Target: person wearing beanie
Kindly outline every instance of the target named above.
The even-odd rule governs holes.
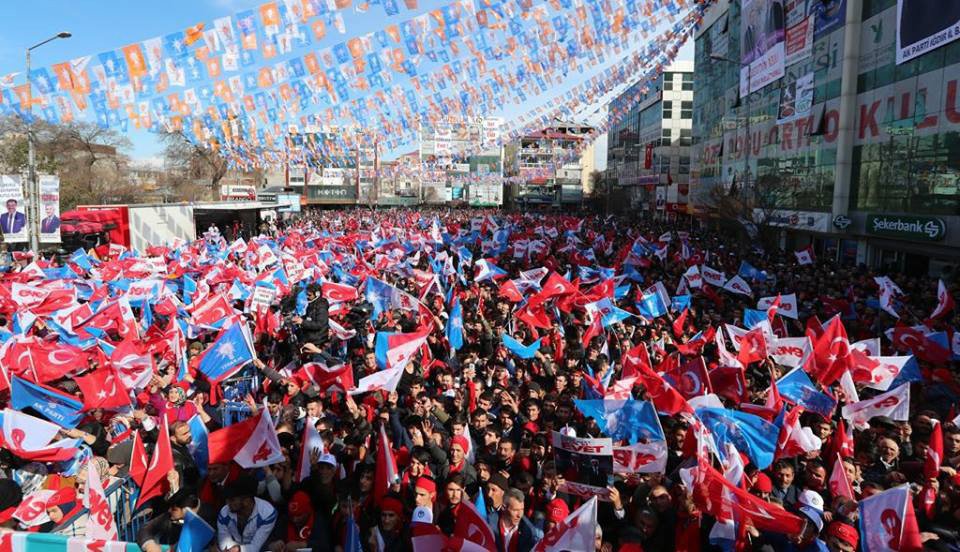
[[[451,438],[449,474],[455,474],[459,473],[463,476],[466,487],[473,487],[477,481],[477,473],[475,468],[466,460],[467,452],[470,448],[468,438],[462,435],[455,435]]]
[[[766,473],[758,472],[750,489],[752,493],[768,501],[773,488],[771,479]]]
[[[563,521],[570,513],[569,507],[565,501],[559,498],[555,498],[548,503],[546,507],[546,515],[544,521],[544,525],[543,529],[545,533],[549,532],[555,526]]]
[[[431,477],[422,476],[417,479],[415,484],[414,495],[414,501],[415,509],[412,521],[423,522],[429,523],[433,521],[433,514],[437,488],[436,483]]]
[[[242,477],[226,488],[226,505],[220,510],[217,520],[218,547],[222,550],[229,550],[235,547],[241,550],[260,550],[264,548],[272,532],[277,520],[277,511],[270,503],[255,496],[257,483],[253,477]]]
[[[488,520],[503,509],[504,505],[504,494],[509,488],[508,479],[498,472],[493,472],[486,484],[486,500]]]
[[[281,538],[272,542],[269,547],[272,552],[283,552],[287,550],[295,550],[308,547],[315,524],[315,513],[309,497],[306,492],[299,490],[294,492],[287,504],[287,511],[286,526]]]
[[[849,524],[838,521],[834,521],[827,527],[826,536],[826,544],[830,552],[856,552],[859,540],[859,535],[857,529]]]
[[[405,552],[410,549],[410,540],[405,529],[403,502],[395,495],[389,494],[381,500],[380,509],[380,522],[371,529],[367,542],[369,549],[385,552]]]

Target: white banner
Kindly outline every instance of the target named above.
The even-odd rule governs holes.
[[[0,175],[0,199],[3,203],[3,211],[0,215],[0,231],[3,235],[3,241],[7,243],[24,243],[28,241],[28,228],[22,183],[19,176]]]
[[[666,467],[667,455],[667,447],[665,441],[655,441],[648,443],[638,443],[627,446],[613,446],[613,462],[614,473],[620,474],[641,473],[663,473]]]
[[[749,94],[783,77],[785,73],[785,31],[784,27],[785,15],[783,0],[743,0],[741,15],[741,47],[740,96],[745,97]]]
[[[927,0],[897,0],[897,34],[896,63],[901,64],[947,44],[960,38],[960,2],[953,1],[939,2],[931,2]]]
[[[39,243],[61,243],[60,224],[60,182],[58,176],[42,175],[39,177],[40,197],[40,209],[39,214],[40,218]]]
[[[806,337],[798,337],[780,338],[767,344],[768,353],[777,364],[794,368],[802,366],[813,350],[813,348],[810,338]]]
[[[798,311],[797,298],[795,292],[787,295],[780,295],[780,304],[776,313],[782,316],[794,319],[798,319]],[[757,305],[757,309],[762,310],[768,309],[776,299],[776,295],[760,298]]]

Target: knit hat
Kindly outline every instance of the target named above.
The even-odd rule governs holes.
[[[429,493],[436,493],[436,483],[433,479],[426,477],[419,477],[416,482],[415,486],[428,492]]]
[[[296,491],[289,500],[288,505],[288,511],[291,515],[312,514],[313,508],[308,495],[303,491]]]
[[[569,507],[564,500],[556,498],[548,503],[546,510],[546,519],[551,522],[558,523],[564,520],[569,514]]]
[[[381,512],[393,512],[398,516],[402,516],[404,511],[403,505],[401,501],[394,497],[387,496],[382,499],[381,504]]]
[[[857,529],[850,525],[839,521],[834,521],[827,527],[827,535],[834,537],[850,545],[855,548],[858,546],[859,536]]]
[[[451,449],[455,445],[459,445],[462,449],[465,452],[469,450],[469,444],[467,438],[462,435],[456,435],[451,438]]]
[[[767,474],[761,472],[757,474],[755,481],[752,486],[752,490],[763,493],[768,493],[772,492],[772,482],[770,478]]]

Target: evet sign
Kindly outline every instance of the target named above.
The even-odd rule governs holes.
[[[613,452],[612,440],[609,438],[603,438],[597,439],[569,437],[557,432],[552,432],[552,445],[557,448],[567,451],[581,454],[592,455],[611,456]]]

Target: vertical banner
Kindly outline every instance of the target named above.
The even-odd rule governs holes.
[[[60,183],[58,176],[43,175],[39,177],[40,199],[40,208],[39,213],[40,219],[39,243],[61,243],[60,224]]]
[[[743,0],[741,18],[741,50],[740,95],[743,97],[783,77],[785,73],[784,65],[785,57],[785,12],[782,0]]]
[[[938,48],[960,38],[960,1],[934,2],[927,0],[897,0],[897,42],[896,63],[901,64]]]
[[[838,28],[844,26],[846,15],[846,0],[822,0],[811,5],[810,13],[816,17],[815,30],[815,40],[816,40]]]
[[[3,241],[7,243],[24,243],[28,241],[27,232],[28,232],[27,219],[21,178],[17,176],[0,175],[0,199],[3,203],[3,211],[0,215],[0,232],[3,236]]]
[[[789,122],[801,117],[806,117],[812,109],[814,98],[814,73],[811,72],[782,87],[780,101],[777,123],[782,124]]]

